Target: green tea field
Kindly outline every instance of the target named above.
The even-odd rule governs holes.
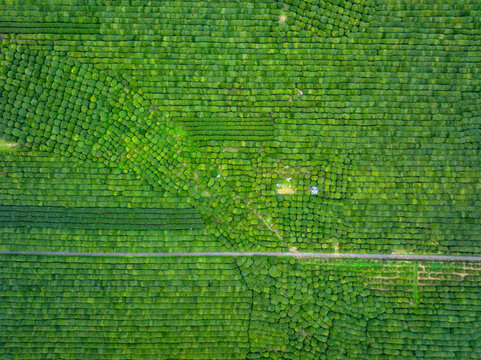
[[[0,359],[160,359],[221,360],[236,359],[481,359],[481,0],[193,0],[0,0]]]

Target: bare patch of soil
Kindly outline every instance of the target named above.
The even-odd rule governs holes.
[[[9,150],[15,147],[21,146],[19,145],[21,144],[14,142],[8,142],[2,139],[0,139],[0,150],[4,149],[5,150]]]
[[[281,184],[276,190],[277,194],[282,194],[280,195],[289,194],[294,194],[296,193],[296,189],[291,186],[285,184]]]

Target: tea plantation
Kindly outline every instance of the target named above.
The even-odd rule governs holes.
[[[481,2],[477,0],[258,0],[254,1],[2,0],[0,4],[0,355],[0,359],[424,359],[481,359],[481,266],[480,262],[348,260],[328,260],[278,256],[202,256],[209,252],[299,252],[481,256]],[[61,252],[146,254],[141,257],[60,255]]]

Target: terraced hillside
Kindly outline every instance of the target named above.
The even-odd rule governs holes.
[[[480,267],[478,263],[351,261],[259,256],[211,256],[155,257],[151,253],[262,252],[303,252],[480,256],[481,252],[481,96],[481,2],[473,0],[312,0],[260,1],[7,0],[0,3],[0,241],[1,283],[0,358],[11,359],[388,359],[481,359],[481,336],[477,328],[481,309]],[[146,257],[73,257],[59,252],[104,253],[146,253]]]

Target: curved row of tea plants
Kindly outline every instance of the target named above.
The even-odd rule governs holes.
[[[306,250],[377,252],[406,251],[420,253],[472,254],[479,252],[479,134],[479,78],[476,65],[480,57],[479,2],[442,0],[426,4],[413,1],[270,1],[162,2],[121,2],[99,1],[95,4],[52,0],[40,6],[33,0],[19,0],[1,6],[0,29],[3,38],[42,49],[46,44],[100,70],[128,74],[138,82],[147,97],[177,125],[182,125],[210,163],[222,169],[237,193],[264,211],[262,217],[271,222],[288,246]],[[276,194],[276,186],[288,178],[302,184],[295,194]],[[334,194],[336,201],[326,202],[308,194],[310,185]],[[325,164],[345,164],[337,177],[324,184]],[[258,168],[267,170],[271,177],[258,174]],[[346,30],[344,36],[334,36],[340,29]],[[285,175],[280,166],[289,166]],[[360,17],[363,24],[352,23]]]
[[[185,196],[187,201],[195,204],[203,215],[203,219],[225,246],[235,246],[239,248],[257,246],[278,246],[279,241],[262,221],[254,210],[247,209],[245,202],[228,184],[215,167],[205,162],[200,153],[166,118],[160,120],[160,114],[149,108],[149,104],[141,95],[141,90],[135,91],[113,78],[97,72],[90,66],[79,64],[61,54],[47,50],[39,51],[18,45],[12,44],[2,49],[0,56],[2,90],[8,96],[0,100],[3,121],[0,125],[0,132],[6,140],[18,142],[36,150],[52,152],[86,161],[92,161],[111,168],[118,168],[127,173],[132,172],[156,190]]]
[[[354,261],[304,261],[282,258],[239,258],[238,262],[243,275],[253,292],[253,305],[250,327],[251,352],[247,359],[377,359],[381,358],[400,359],[446,359],[450,358],[475,359],[481,355],[481,333],[476,325],[481,319],[481,292],[479,287],[481,279],[481,268],[476,264],[423,263]]]

